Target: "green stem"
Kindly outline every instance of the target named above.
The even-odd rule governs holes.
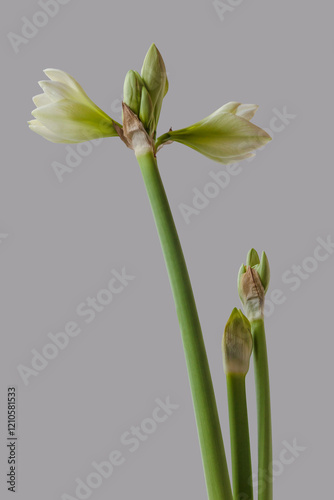
[[[248,419],[246,398],[245,375],[241,374],[230,373],[226,375],[229,414],[232,466],[233,490],[233,495],[235,500],[253,500],[252,474],[251,457]]]
[[[264,323],[264,319],[259,319],[251,321],[251,329],[253,337],[253,349],[255,378],[257,402],[258,426],[258,477],[259,485],[258,500],[272,500],[273,496],[272,473],[272,439],[270,394],[269,375],[267,352]]]
[[[148,152],[137,156],[150,202],[158,232],[167,268],[176,307],[183,343],[194,407],[209,500],[232,500],[232,493],[214,392],[203,338],[192,289],[182,250],[168,201],[159,172],[156,160],[152,152]]]

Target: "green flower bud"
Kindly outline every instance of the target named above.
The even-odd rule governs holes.
[[[246,260],[246,265],[249,266],[253,267],[261,262],[260,261],[258,254],[255,249],[252,248],[248,253]]]
[[[139,114],[142,88],[144,84],[142,79],[138,72],[131,70],[126,74],[124,82],[123,91],[123,102],[138,116]]]
[[[139,119],[143,124],[147,132],[150,136],[154,134],[155,129],[154,114],[154,110],[152,102],[150,95],[145,86],[143,86],[141,92],[141,98],[139,114]]]
[[[262,252],[261,259],[260,261],[258,254],[255,249],[251,249],[247,255],[246,264],[247,266],[251,266],[254,270],[256,270],[260,278],[265,294],[269,286],[270,278],[270,269],[268,260],[265,252]]]
[[[246,375],[249,369],[249,364],[252,351],[253,343],[251,332],[251,327],[249,322],[245,315],[241,311],[236,308],[234,308],[225,328],[222,344],[223,359],[223,363],[225,374],[237,374]]]
[[[260,261],[257,252],[252,248],[247,255],[246,266],[242,265],[238,274],[238,291],[240,299],[244,307],[247,316],[250,321],[256,319],[263,317],[264,298],[269,286],[270,276],[270,272],[269,263],[265,252],[262,253]]]
[[[257,270],[257,271],[261,280],[261,282],[264,288],[264,292],[266,293],[268,289],[270,280],[270,268],[268,259],[265,253],[266,252],[262,252],[260,263],[253,267]]]
[[[152,44],[148,51],[144,60],[141,72],[141,76],[150,95],[154,109],[154,120],[156,125],[157,125],[159,118],[163,99],[168,90],[168,83],[165,65],[162,57],[155,44]]]

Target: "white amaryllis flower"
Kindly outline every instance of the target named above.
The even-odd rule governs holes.
[[[44,93],[37,95],[32,99],[37,108],[31,112],[35,119],[29,122],[29,128],[51,142],[60,143],[74,143],[83,142],[98,138],[118,136],[113,124],[119,125],[98,107],[87,95],[75,79],[65,72],[57,69],[46,69],[44,72],[50,80],[47,80],[38,82]]]
[[[224,164],[233,163],[254,156],[254,150],[263,146],[272,138],[262,129],[250,122],[259,106],[252,104],[242,104],[238,102],[229,102],[204,119],[188,127],[178,130],[170,131],[157,139],[157,147],[159,148],[165,143],[169,143],[175,141],[188,146],[211,159]]]

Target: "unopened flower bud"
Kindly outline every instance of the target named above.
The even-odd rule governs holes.
[[[264,292],[266,293],[268,289],[270,280],[270,268],[268,259],[265,253],[266,252],[262,252],[260,263],[254,267],[257,271],[261,280],[261,282],[264,288]]]
[[[260,263],[260,260],[257,251],[253,248],[248,252],[246,260],[246,265],[249,266],[253,267]]]
[[[141,76],[150,95],[154,109],[154,117],[155,125],[157,125],[159,118],[163,99],[168,90],[168,83],[165,65],[161,55],[155,44],[152,44],[148,51],[144,60],[141,72]]]
[[[123,91],[123,102],[138,116],[139,114],[141,98],[141,93],[143,85],[144,85],[141,76],[136,71],[130,70],[126,75],[124,82]]]
[[[151,98],[145,86],[143,86],[141,90],[141,98],[139,114],[139,119],[143,124],[147,132],[150,136],[154,133],[155,129],[154,114],[154,110]]]
[[[250,323],[244,314],[236,308],[234,308],[225,328],[222,344],[223,359],[223,363],[225,374],[235,374],[246,375],[249,368],[250,357],[252,352],[253,343],[252,339]]]
[[[263,318],[264,298],[269,285],[270,277],[270,272],[269,263],[265,252],[263,252],[260,260],[257,253],[254,249],[251,249],[247,256],[246,266],[242,265],[238,274],[238,288],[239,296],[244,307],[247,316],[250,321],[256,319]]]

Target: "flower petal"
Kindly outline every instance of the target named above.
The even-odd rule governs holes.
[[[30,129],[36,133],[40,135],[46,139],[54,143],[70,143],[74,141],[72,141],[64,140],[66,139],[60,137],[55,134],[42,124],[39,120],[35,119],[28,122],[29,126]]]
[[[36,107],[38,107],[46,105],[51,103],[51,101],[49,97],[43,93],[33,97],[33,101]]]
[[[260,106],[253,104],[240,104],[237,110],[236,115],[242,118],[249,120],[251,120]]]
[[[245,159],[247,159],[255,156],[255,153],[249,152],[250,153],[246,153],[239,155],[233,156],[227,157],[229,156],[223,156],[219,157],[210,155],[206,153],[204,155],[208,158],[219,163],[224,164],[231,164],[239,162]],[[203,154],[202,151],[198,150],[197,148],[189,146],[193,149],[202,154]]]
[[[84,94],[88,97],[85,93],[83,89],[80,85],[72,76],[62,70],[50,68],[43,71],[47,77],[51,80],[55,82],[59,82],[67,85],[73,89]]]
[[[245,119],[250,120],[252,119],[259,106],[254,104],[244,104],[237,102],[232,101],[224,105],[218,110],[214,113],[227,112],[232,113]]]
[[[107,119],[108,115],[95,104],[88,96],[84,90],[81,86],[72,76],[65,72],[61,70],[55,69],[45,69],[44,72],[52,82],[61,84],[66,85],[75,91],[75,100],[83,103],[84,104],[90,105],[96,109],[99,113]]]
[[[81,98],[81,94],[74,90],[74,89],[63,83],[45,80],[37,82],[51,102],[56,102],[65,99],[82,102],[83,99],[85,104],[87,103],[87,100]]]
[[[201,149],[196,147],[192,145],[187,144],[190,148],[202,154],[208,158],[216,162],[223,164],[229,164],[236,163],[245,159],[247,159],[255,156],[255,152],[250,152],[238,155],[232,156],[218,156],[210,155],[208,152],[204,153]]]
[[[116,136],[118,135],[113,125],[113,120],[106,115],[104,116],[99,113],[93,108],[80,103],[71,101],[66,99],[35,109],[31,114],[36,118],[48,129],[58,136],[63,137],[72,142],[82,142],[98,138]]]

